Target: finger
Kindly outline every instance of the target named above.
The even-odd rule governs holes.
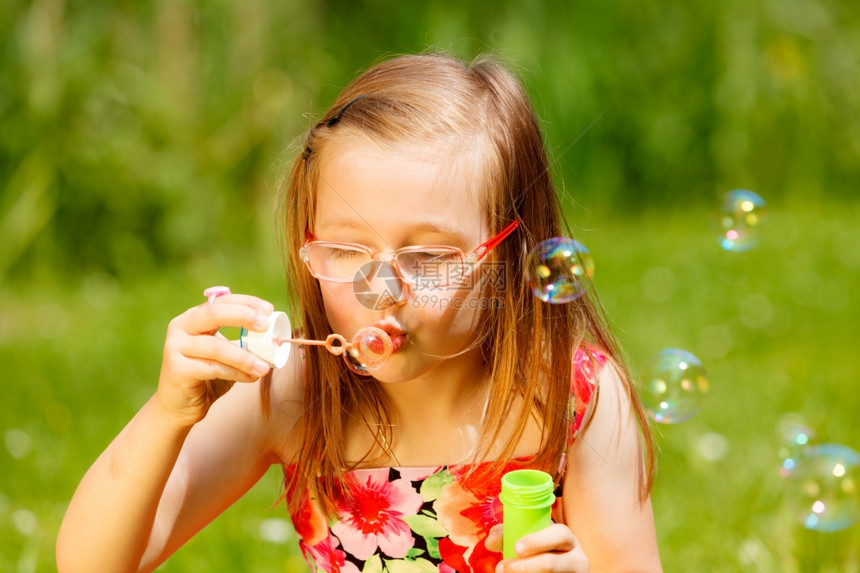
[[[270,367],[265,361],[221,337],[180,333],[179,335],[169,337],[165,344],[163,371],[170,372],[182,379],[190,381],[200,381],[218,378],[246,382],[255,380],[269,371]]]
[[[268,370],[268,365],[263,362],[260,366],[260,374],[249,372],[243,368],[238,368],[215,359],[196,357],[188,357],[180,355],[174,359],[169,361],[169,369],[171,377],[187,384],[197,385],[202,382],[214,380],[221,380],[246,383],[255,381]]]
[[[180,352],[188,359],[202,361],[209,372],[216,370],[215,375],[198,378],[203,379],[221,378],[226,380],[251,381],[266,374],[270,369],[270,365],[262,359],[249,351],[241,348],[225,339],[212,336],[190,336],[185,342]],[[233,374],[232,378],[229,374]]]
[[[223,327],[241,327],[253,330],[264,331],[268,325],[268,314],[261,312],[254,307],[242,304],[217,302],[211,305],[205,304],[191,308],[174,319],[169,326],[169,331],[179,329],[189,334],[207,334],[212,333]]]
[[[260,312],[267,315],[271,314],[275,309],[273,304],[265,300],[252,295],[240,294],[225,294],[213,299],[211,303],[207,302],[201,304],[239,304],[248,306],[256,309]]]
[[[522,537],[514,546],[515,553],[520,557],[526,557],[542,553],[551,552],[563,552],[570,551],[576,547],[576,539],[568,527],[565,524],[559,523],[550,526],[537,532]]]
[[[178,360],[172,362],[171,367],[172,375],[181,379],[207,383],[213,380],[219,380],[244,383],[256,381],[259,377],[218,361],[209,359],[182,357]]]
[[[494,552],[501,552],[503,545],[503,525],[500,523],[491,528],[485,541],[485,545],[488,550]]]
[[[589,573],[588,561],[580,550],[566,553],[545,553],[525,558],[521,558],[502,561],[500,569],[505,573],[530,573],[557,572],[580,573]]]

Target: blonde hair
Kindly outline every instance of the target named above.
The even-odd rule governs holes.
[[[382,144],[403,144],[453,142],[479,156],[488,217],[493,235],[516,219],[522,223],[492,254],[505,264],[505,289],[491,294],[504,300],[483,312],[477,339],[490,372],[491,388],[474,461],[488,454],[502,435],[503,424],[514,419],[513,429],[499,450],[498,460],[510,459],[531,418],[539,421],[543,442],[532,465],[553,473],[566,446],[571,421],[568,412],[573,351],[585,344],[596,346],[615,360],[643,432],[646,462],[640,482],[640,495],[647,496],[653,476],[653,448],[645,416],[595,297],[585,295],[568,304],[544,304],[532,294],[525,278],[526,255],[539,241],[563,234],[560,210],[538,121],[523,87],[509,71],[484,56],[468,64],[442,53],[400,56],[373,66],[346,87],[323,118],[308,131],[304,148],[281,185],[280,219],[283,224],[288,285],[293,297],[293,316],[301,316],[305,337],[320,339],[331,333],[318,281],[311,276],[297,255],[308,230],[313,228],[320,155],[328,141],[343,134],[360,134]],[[377,444],[390,443],[390,420],[380,383],[351,373],[339,358],[311,348],[305,354],[304,418],[296,427],[304,434],[290,488],[309,492],[329,515],[334,512],[345,473],[358,463],[345,459],[345,428],[350,417],[361,416],[376,433]],[[370,451],[360,463],[381,459],[381,447],[374,458]],[[301,500],[295,495],[289,502],[297,506]]]

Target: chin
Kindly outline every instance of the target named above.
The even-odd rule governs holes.
[[[394,356],[381,368],[371,373],[371,377],[384,384],[394,384],[401,383],[416,379],[427,373],[430,368],[428,365],[417,365],[412,362],[402,359],[398,356]]]
[[[416,379],[421,374],[394,367],[391,365],[386,365],[386,366],[376,371],[371,373],[371,377],[381,383],[386,384],[396,384],[405,382]]]

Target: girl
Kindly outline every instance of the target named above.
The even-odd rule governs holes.
[[[157,392],[91,467],[71,501],[57,541],[60,571],[151,571],[241,495],[274,463],[284,466],[286,502],[306,558],[316,571],[660,571],[649,493],[652,473],[651,444],[641,408],[614,343],[594,303],[586,296],[564,305],[547,305],[532,295],[524,277],[526,256],[539,241],[562,234],[558,205],[537,120],[522,87],[505,69],[483,58],[467,64],[441,54],[399,57],[379,64],[355,80],[311,131],[282,188],[287,270],[304,338],[320,340],[335,332],[348,340],[361,327],[376,326],[391,336],[393,355],[371,375],[316,346],[292,351],[287,365],[270,373],[268,364],[217,334],[225,326],[262,330],[274,306],[249,295],[227,294],[186,311],[169,323]],[[516,558],[501,561],[500,475],[523,466],[554,474],[558,486],[553,525],[519,540]]]

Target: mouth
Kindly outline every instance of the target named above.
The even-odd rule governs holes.
[[[406,341],[407,334],[398,327],[390,323],[378,323],[373,325],[387,333],[392,341],[392,354],[396,353],[402,348]]]

